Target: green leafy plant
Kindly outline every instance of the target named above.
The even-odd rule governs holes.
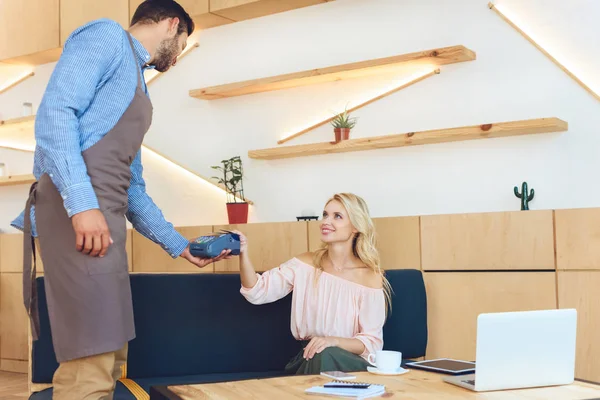
[[[343,113],[337,114],[333,120],[331,121],[331,125],[335,128],[344,128],[353,129],[356,124],[357,117],[353,117],[351,118],[349,113],[348,112],[346,108]]]
[[[227,198],[229,203],[237,203],[239,198],[243,202],[247,202],[244,196],[243,181],[243,173],[242,162],[240,156],[236,156],[226,160],[221,161],[222,166],[213,166],[210,168],[221,171],[223,177],[211,177],[224,187],[227,193]]]

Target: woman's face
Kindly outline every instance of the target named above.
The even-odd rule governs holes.
[[[342,204],[336,200],[333,200],[326,205],[323,214],[320,226],[321,230],[321,240],[326,243],[344,242],[352,239],[353,233],[357,232],[353,226],[349,218],[346,210]]]

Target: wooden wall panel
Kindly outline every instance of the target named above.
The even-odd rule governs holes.
[[[600,269],[600,208],[555,210],[557,265],[557,269]]]
[[[331,0],[288,0],[284,1],[278,0],[210,0],[210,12],[222,16],[235,21],[240,21],[264,16],[322,3]]]
[[[23,234],[2,234],[0,237],[0,272],[18,272],[22,271],[23,263]]]
[[[421,216],[422,265],[424,270],[495,270],[528,269],[555,269],[552,210],[528,211]]]
[[[177,2],[184,8],[189,15],[193,17],[199,15],[204,14],[209,12],[209,0],[178,0]],[[134,14],[139,5],[144,1],[142,0],[129,0],[130,14],[130,20]]]
[[[298,255],[308,251],[308,243],[307,222],[290,222],[288,223],[266,223],[239,225],[235,225],[215,226],[215,233],[222,229],[231,230],[238,230],[245,234],[248,239],[249,247],[249,256],[257,272],[261,272],[278,266],[284,262]],[[232,259],[221,261],[215,265],[215,272],[234,272],[239,271],[239,257],[233,257]]]
[[[59,0],[8,0],[0,2],[0,48],[0,60],[11,59],[59,48],[60,44],[59,35]]]
[[[600,382],[600,331],[600,271],[558,271],[558,300],[559,308],[576,308],[578,313],[576,367],[576,378]]]
[[[210,264],[203,268],[199,268],[180,257],[174,259],[157,244],[147,239],[134,230],[133,235],[133,272],[149,273],[147,272],[160,273],[186,272],[189,273],[210,273],[214,271],[214,265]],[[190,240],[199,236],[208,235],[212,233],[212,226],[201,226],[199,227],[182,227],[176,228],[183,236]]]
[[[0,371],[4,371],[27,374],[28,372],[28,361],[24,360],[18,360],[0,359]]]
[[[233,23],[234,21],[215,14],[209,13],[209,0],[179,0],[178,2],[188,13],[194,21],[197,29],[206,29],[226,24]],[[137,8],[142,2],[144,0],[129,0],[129,21],[132,18]]]
[[[446,357],[470,360],[475,360],[477,316],[481,313],[492,312],[523,311],[541,309],[553,309],[557,308],[555,278],[555,272],[444,272],[434,273],[425,273],[425,279],[428,303],[428,317],[429,339],[426,358]]]
[[[380,253],[382,268],[387,269],[421,269],[420,239],[419,224],[419,217],[388,217],[373,219],[377,235],[378,249]],[[309,251],[315,251],[321,247],[320,232],[320,227],[321,221],[308,221]]]
[[[419,217],[393,217],[391,218],[375,218],[373,219],[377,236],[378,249],[380,253],[382,267],[389,270],[396,269],[421,269],[421,257],[419,223]]]
[[[129,26],[129,7],[128,0],[60,0],[60,42],[62,47],[69,35],[77,28],[94,20],[101,18],[108,18],[117,22],[126,30]]]
[[[27,360],[28,354],[28,319],[22,299],[22,274],[18,273],[0,273],[0,355],[2,359],[19,360]]]
[[[0,272],[22,272],[23,268],[23,234],[19,233],[15,234],[4,234],[0,235]],[[39,251],[37,253],[37,269],[38,273],[42,273],[44,270],[43,263]]]
[[[308,229],[308,241],[309,251],[313,252],[317,250],[321,247],[322,243],[320,237],[321,237],[320,228],[321,221],[309,221],[307,229]]]

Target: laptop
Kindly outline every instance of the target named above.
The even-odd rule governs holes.
[[[477,321],[476,365],[474,374],[449,377],[443,381],[478,392],[487,391],[539,387],[571,384],[574,380],[576,343],[577,311],[572,309],[547,310],[479,314]]]

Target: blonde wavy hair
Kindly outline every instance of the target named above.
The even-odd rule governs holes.
[[[376,234],[373,222],[371,218],[367,204],[361,197],[351,193],[337,193],[326,202],[326,205],[333,201],[337,201],[341,203],[347,211],[350,221],[354,228],[358,231],[353,239],[352,248],[353,253],[362,263],[380,276],[382,280],[386,303],[386,311],[391,308],[391,296],[392,290],[390,285],[380,264],[380,257],[376,245]],[[315,252],[313,261],[315,266],[319,271],[323,271],[323,260],[327,258],[329,252],[327,243],[323,243],[322,247]]]

